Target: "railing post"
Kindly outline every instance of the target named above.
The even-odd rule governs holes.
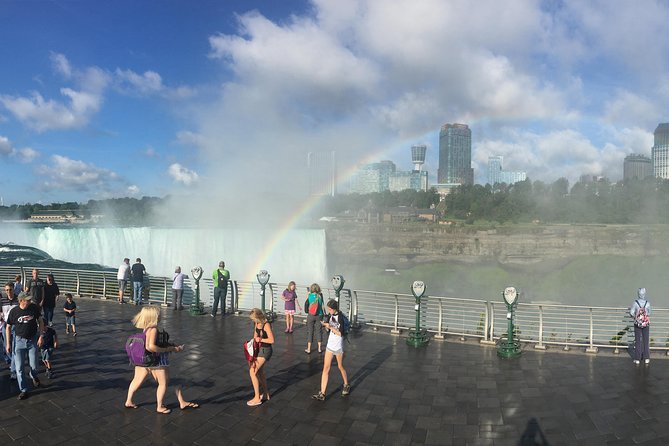
[[[480,342],[481,344],[490,345],[494,345],[495,343],[493,339],[493,332],[494,326],[492,314],[493,314],[492,308],[492,304],[488,301],[486,301],[485,304],[484,332],[484,338]]]
[[[398,327],[399,319],[399,299],[397,295],[395,295],[395,309],[394,324],[394,328],[390,330],[392,334],[399,335],[400,331]]]
[[[103,282],[102,299],[107,299],[106,292],[107,284],[106,275],[104,271],[102,274],[103,278]]]
[[[239,303],[238,284],[236,280],[232,281],[231,294],[232,292],[231,301],[232,302],[234,302],[234,306],[232,310],[233,311],[235,315],[240,315],[241,313],[239,309]]]
[[[590,308],[589,333],[589,344],[590,344],[588,348],[585,349],[586,353],[597,353],[599,349],[592,344],[594,343],[593,336],[594,329],[593,324],[593,310],[594,309]]]
[[[76,277],[76,296],[79,297],[81,296],[80,289],[80,275],[78,271],[77,270]]]
[[[168,296],[167,287],[167,277],[163,278],[164,287],[163,294],[163,301],[162,306],[164,307],[168,307],[169,305],[167,301]]]
[[[353,289],[352,294],[352,302],[355,304],[352,304],[352,309],[353,313],[351,319],[350,318],[351,324],[351,326],[356,329],[360,329],[360,324],[358,320],[358,298],[357,291]],[[350,289],[349,292],[350,294]]]
[[[539,304],[539,331],[538,342],[539,343],[534,346],[535,349],[546,350],[546,346],[543,343],[543,306]]]
[[[433,337],[436,339],[444,339],[444,334],[442,333],[443,325],[442,326],[443,316],[442,299],[438,299],[439,305],[438,318],[437,334]]]

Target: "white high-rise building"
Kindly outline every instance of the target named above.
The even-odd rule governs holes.
[[[653,174],[656,178],[669,179],[669,123],[659,123],[654,133],[654,144],[651,151],[653,168]]]

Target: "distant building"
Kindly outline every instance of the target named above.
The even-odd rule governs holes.
[[[488,159],[488,183],[492,185],[504,183],[509,185],[526,180],[526,172],[522,171],[507,171],[503,170],[503,156],[490,156]]]
[[[308,152],[307,157],[307,167],[309,194],[311,196],[322,196],[327,195],[334,196],[336,193],[336,151],[329,152]]]
[[[396,165],[391,161],[385,160],[380,162],[362,165],[351,180],[350,192],[364,194],[384,191],[389,190],[390,176],[396,171]]]
[[[426,153],[427,149],[427,145],[423,144],[418,144],[411,147],[412,158],[412,162],[414,165],[414,171],[422,171],[422,166],[425,162]]]
[[[49,223],[70,223],[80,221],[84,219],[83,216],[79,215],[73,210],[44,210],[42,211],[38,211],[30,215],[30,222]]]
[[[412,189],[418,191],[427,191],[428,183],[428,173],[424,171],[412,170],[414,171],[398,171],[390,175],[389,182],[389,191],[402,191],[408,189]]]
[[[625,180],[630,179],[637,179],[641,180],[653,175],[653,162],[649,157],[638,154],[631,154],[625,157],[623,167],[623,177]]]
[[[653,176],[657,178],[669,179],[669,123],[659,123],[654,133],[654,144],[651,150],[652,163],[653,167]]]
[[[439,164],[437,176],[437,180],[439,184],[455,183],[472,185],[474,176],[471,164],[471,131],[467,125],[463,124],[446,124],[441,127],[439,138]]]

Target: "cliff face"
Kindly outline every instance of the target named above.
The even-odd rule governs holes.
[[[510,227],[481,231],[474,231],[467,228],[445,228],[433,226],[378,226],[374,225],[344,226],[333,225],[326,228],[328,244],[328,253],[332,263],[336,265],[342,262],[383,266],[391,263],[399,267],[423,263],[448,261],[475,262],[494,260],[501,263],[534,263],[544,260],[593,255],[656,256],[669,254],[669,227],[664,225],[652,226],[559,225],[528,227]]]

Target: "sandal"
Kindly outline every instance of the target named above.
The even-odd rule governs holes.
[[[254,402],[253,400],[247,401],[247,406],[252,406],[250,407],[261,405],[263,403],[262,398],[260,401]]]
[[[185,406],[180,407],[181,410],[189,409],[190,408],[195,409],[199,408],[199,403],[189,402],[184,405]]]
[[[135,404],[127,405],[129,404],[124,404],[125,409],[137,409],[139,406]]]
[[[171,409],[168,408],[164,406],[160,407],[162,408],[157,409],[157,413],[162,414],[167,414],[171,413]]]
[[[310,350],[305,349],[304,352],[308,354],[312,353],[311,352]]]

